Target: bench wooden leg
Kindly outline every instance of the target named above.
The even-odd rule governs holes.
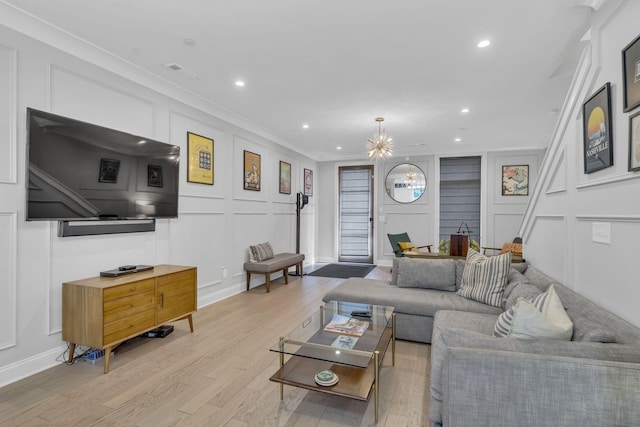
[[[250,288],[250,276],[251,274],[248,270],[246,273],[246,284],[247,292]]]
[[[285,284],[288,284],[288,273],[289,267],[285,267],[287,268],[283,269],[283,274],[285,282]]]
[[[266,292],[269,293],[270,291],[270,272],[267,272],[265,273],[266,277]]]

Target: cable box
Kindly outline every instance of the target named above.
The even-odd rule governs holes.
[[[150,265],[137,265],[135,266],[126,266],[126,270],[122,267],[111,270],[100,272],[100,276],[105,277],[116,277],[124,275],[150,270],[152,270],[154,267]]]
[[[141,334],[141,336],[149,338],[163,338],[172,333],[174,329],[174,325],[164,325],[152,330]]]

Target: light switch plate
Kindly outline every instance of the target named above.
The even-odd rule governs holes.
[[[594,222],[592,225],[592,240],[598,243],[611,244],[611,236],[610,223]]]

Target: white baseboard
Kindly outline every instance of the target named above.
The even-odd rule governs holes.
[[[0,367],[0,387],[13,383],[62,363],[58,358],[63,354],[67,346],[65,344],[45,352],[2,367]]]
[[[204,307],[225,299],[245,291],[247,286],[242,283],[238,283],[222,289],[216,291],[203,297],[198,297],[198,308]]]

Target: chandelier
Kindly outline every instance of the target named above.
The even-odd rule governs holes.
[[[373,137],[368,139],[368,158],[375,160],[383,160],[390,156],[392,152],[392,138],[387,137],[385,130],[381,129],[381,122],[384,121],[384,117],[379,117],[374,120],[378,122],[378,134]]]

